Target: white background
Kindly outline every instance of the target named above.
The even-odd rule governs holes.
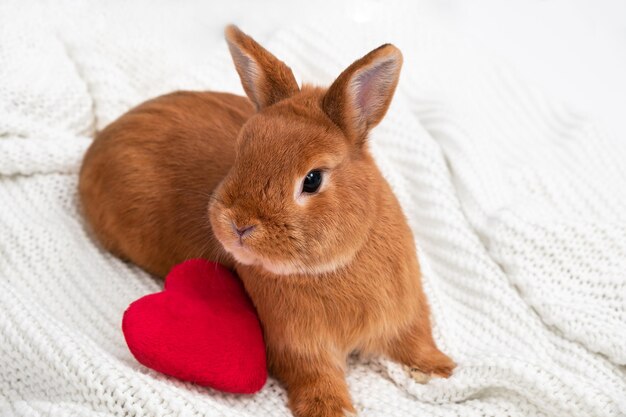
[[[572,110],[594,119],[600,126],[605,127],[614,140],[626,140],[626,92],[626,0],[407,0],[406,9],[413,13],[433,17],[443,26],[469,40],[474,44],[511,64],[524,79],[538,86],[552,98],[566,103]],[[252,35],[260,38],[287,21],[295,23],[320,20],[331,14],[375,25],[378,19],[408,18],[405,16],[393,16],[386,2],[379,0],[325,0],[298,2],[273,0],[260,2],[245,1],[208,4],[206,10],[197,12],[214,14],[216,41],[221,39],[221,31],[226,23],[235,22]]]

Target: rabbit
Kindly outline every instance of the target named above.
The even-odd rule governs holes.
[[[419,383],[434,376],[449,377],[456,365],[434,342],[413,236],[398,201],[368,150],[368,133],[383,119],[395,92],[403,60],[401,52],[392,44],[384,44],[351,64],[328,88],[298,85],[289,67],[232,24],[225,31],[227,43],[247,98],[223,93],[178,92],[151,100],[126,113],[100,133],[88,151],[81,169],[79,191],[87,220],[104,247],[161,277],[175,264],[194,256],[220,262],[237,272],[257,310],[264,332],[269,370],[287,389],[289,406],[296,417],[332,417],[355,414],[344,374],[348,355],[355,352],[367,355],[383,355],[406,366]]]

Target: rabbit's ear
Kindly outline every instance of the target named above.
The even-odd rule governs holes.
[[[356,61],[340,74],[325,94],[322,104],[323,109],[333,122],[339,126],[350,139],[357,143],[364,141],[368,132],[382,120],[388,108],[397,85],[403,60],[400,50],[391,44],[384,44]]]
[[[299,91],[298,85],[290,68],[234,25],[229,25],[225,31],[225,36],[232,58],[246,94],[255,105],[258,111],[290,96]]]

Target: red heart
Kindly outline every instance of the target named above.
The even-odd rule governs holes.
[[[241,283],[229,270],[218,264],[195,258],[174,267],[167,277],[163,291],[145,296],[130,304],[123,317],[122,328],[128,347],[137,360],[145,366],[174,377],[227,392],[240,393],[253,393],[261,389],[267,378],[265,348],[261,327],[255,310]]]

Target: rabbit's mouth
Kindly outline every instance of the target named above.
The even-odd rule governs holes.
[[[345,267],[351,263],[359,249],[357,248],[340,254],[336,254],[331,258],[322,260],[311,257],[303,257],[296,255],[288,259],[272,256],[263,250],[262,237],[252,234],[248,237],[244,237],[226,227],[222,224],[218,224],[214,229],[215,234],[225,250],[231,254],[237,262],[243,265],[252,265],[260,267],[273,275],[324,275],[333,273]]]
[[[259,264],[259,258],[253,250],[241,240],[238,240],[229,245],[223,245],[226,251],[230,253],[235,259],[238,262],[245,265],[250,265]]]

